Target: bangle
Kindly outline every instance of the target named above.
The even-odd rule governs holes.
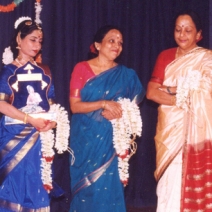
[[[176,95],[176,93],[171,92],[169,85],[167,88],[166,88],[168,93],[171,95]]]
[[[28,114],[26,112],[24,118],[23,123],[26,124],[27,124],[27,120]]]
[[[171,99],[171,105],[176,105],[176,96],[172,96]]]
[[[102,107],[103,111],[104,110],[106,105],[106,101],[104,100]]]

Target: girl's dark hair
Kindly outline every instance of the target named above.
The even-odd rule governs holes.
[[[177,14],[177,16],[175,18],[175,24],[177,19],[177,18],[182,15],[186,15],[190,16],[196,27],[198,33],[201,29],[202,31],[202,25],[201,20],[198,14],[191,10],[187,10],[189,11],[183,11]]]
[[[23,39],[28,35],[32,33],[35,30],[39,30],[43,31],[42,30],[41,26],[34,22],[30,20],[26,20],[22,22],[18,25],[17,29],[15,29],[14,35],[11,42],[11,50],[13,53],[14,58],[16,58],[18,55],[18,49],[16,48],[18,45],[17,41],[16,41],[18,33],[20,32],[20,38]]]

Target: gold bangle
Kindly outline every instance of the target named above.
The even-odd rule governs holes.
[[[23,119],[24,124],[27,124],[27,119],[28,115],[29,114],[25,113],[24,120]]]
[[[171,105],[175,105],[176,103],[176,96],[172,96],[171,99]]]
[[[106,101],[104,100],[102,107],[103,111],[104,110],[106,105]]]

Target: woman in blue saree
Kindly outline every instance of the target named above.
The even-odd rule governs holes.
[[[123,40],[121,31],[117,28],[113,26],[104,26],[97,31],[94,40],[94,47],[97,51],[97,56],[90,60],[81,62],[76,65],[72,74],[70,86],[70,105],[72,113],[70,145],[75,155],[75,162],[70,168],[71,180],[72,202],[71,201],[70,212],[125,212],[126,208],[124,198],[124,188],[119,176],[118,167],[118,159],[113,144],[113,130],[110,120],[122,117],[122,110],[121,105],[116,101],[120,98],[128,98],[139,103],[142,99],[144,95],[144,90],[134,70],[128,68],[123,65],[118,64],[114,61],[121,54]]]
[[[18,19],[15,25],[15,34],[14,39],[11,45],[11,51],[8,48],[3,55],[3,62],[6,64],[3,68],[0,74],[0,111],[3,115],[0,121],[0,212],[18,212],[22,211],[29,212],[46,212],[50,211],[50,207],[49,188],[43,183],[41,173],[41,161],[42,157],[41,148],[41,141],[39,132],[45,132],[55,127],[56,123],[48,121],[44,118],[33,118],[33,114],[29,114],[25,111],[26,107],[31,110],[36,107],[27,103],[29,93],[27,89],[29,86],[39,94],[40,99],[39,108],[42,108],[42,115],[47,113],[54,97],[54,89],[50,73],[48,68],[42,64],[38,64],[33,60],[40,50],[43,37],[42,28],[28,17],[23,17]],[[36,115],[40,115],[38,111]]]

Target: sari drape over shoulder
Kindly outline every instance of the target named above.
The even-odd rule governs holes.
[[[103,212],[113,211],[114,212],[122,212],[126,211],[124,199],[123,186],[119,178],[117,157],[112,142],[112,124],[101,115],[102,109],[85,114],[75,114],[72,116],[70,145],[74,152],[76,159],[74,165],[70,167],[72,195],[73,195],[70,211]],[[81,98],[83,102],[92,102],[100,100],[110,100],[117,101],[119,97],[134,99],[139,103],[144,95],[144,90],[136,74],[133,70],[129,69],[122,65],[119,65],[89,80],[81,91]]]
[[[180,108],[175,106],[160,105],[158,109],[158,121],[157,130],[155,138],[157,153],[157,164],[155,174],[156,179],[159,180],[161,176],[172,161],[182,150],[183,154],[182,175],[181,204],[181,211],[208,211],[212,210],[212,127],[212,112],[211,108],[212,102],[212,51],[200,47],[196,47],[185,55],[176,59],[167,66],[165,73],[164,85],[169,86],[178,86],[179,80],[182,78],[188,78],[193,73],[198,73],[200,77],[197,88],[189,90],[189,94],[187,98],[187,109]]]

